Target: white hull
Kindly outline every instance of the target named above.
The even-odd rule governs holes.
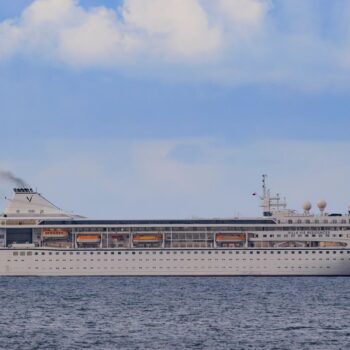
[[[184,249],[154,250],[150,249],[138,250],[109,250],[35,249],[18,250],[20,249],[0,249],[0,276],[7,276],[155,276],[240,276],[245,275],[268,276],[295,275],[326,276],[337,275],[350,275],[350,250],[346,249],[207,249]]]

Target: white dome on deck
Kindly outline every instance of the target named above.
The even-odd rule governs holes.
[[[312,206],[311,202],[309,201],[305,201],[307,202],[304,202],[303,206],[302,206],[305,212],[307,212],[311,210]]]
[[[327,202],[324,200],[319,200],[317,203],[317,205],[320,210],[320,211],[324,211],[327,205]]]

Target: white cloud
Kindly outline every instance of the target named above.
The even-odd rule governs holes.
[[[140,31],[151,45],[150,49],[157,55],[161,55],[166,54],[167,58],[176,57],[190,58],[194,56],[210,54],[216,51],[220,46],[220,33],[218,28],[210,27],[208,21],[208,15],[197,0],[146,0],[142,1],[136,0],[125,0],[123,8],[123,17],[126,24],[133,32]]]
[[[78,0],[35,0],[17,17],[0,22],[0,59],[21,55],[39,60],[63,63],[77,68],[106,67],[140,75],[149,75],[167,79],[208,80],[231,85],[246,83],[272,82],[317,89],[329,86],[347,86],[350,79],[350,43],[348,39],[350,11],[347,5],[341,6],[335,2],[331,4],[329,14],[324,12],[318,1],[298,2],[294,0],[194,0],[123,0],[118,8],[96,7],[83,7]],[[327,15],[327,22],[323,19]]]
[[[217,5],[221,13],[229,18],[232,24],[239,30],[239,27],[251,26],[255,27],[263,23],[270,7],[270,3],[266,1],[248,0],[217,0]]]
[[[108,9],[102,6],[88,9],[84,9],[76,0],[36,0],[26,8],[18,19],[10,19],[0,23],[0,40],[1,56],[32,53],[38,57],[47,56],[75,66],[108,64],[115,65],[141,57],[147,57],[157,61],[172,62],[199,62],[208,60],[208,57],[217,57],[222,47],[222,24],[225,19],[218,17],[214,18],[202,0],[124,0],[119,9]],[[228,22],[240,27],[242,30],[249,31],[251,26],[262,22],[264,0],[239,0],[241,5],[240,10],[227,4],[226,0],[222,0],[213,6],[225,14],[228,9]]]

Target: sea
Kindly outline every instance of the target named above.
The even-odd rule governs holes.
[[[7,349],[156,349],[231,349],[350,349],[350,278],[342,277],[155,277],[1,277],[0,282],[0,349]]]

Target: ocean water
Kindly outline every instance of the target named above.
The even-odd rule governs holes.
[[[2,277],[0,281],[0,349],[7,349],[275,349],[350,349],[350,278],[298,277],[276,277],[272,278],[254,277],[183,277],[127,277],[123,278],[103,277]]]

